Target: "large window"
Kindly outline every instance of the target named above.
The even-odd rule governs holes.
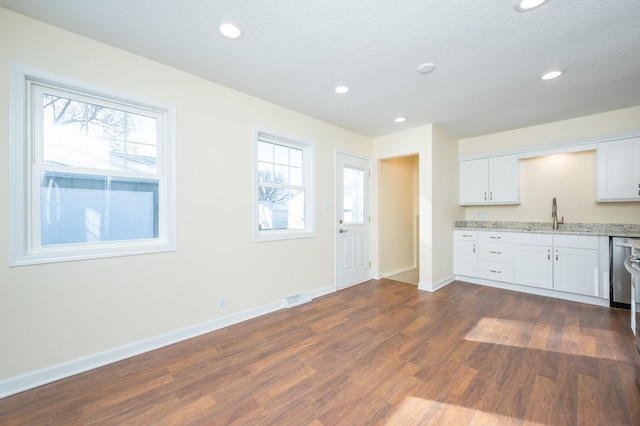
[[[254,241],[307,237],[315,235],[313,194],[314,180],[313,166],[314,162],[314,146],[312,142],[295,140],[257,130],[255,135],[254,198]]]
[[[174,175],[173,132],[174,112],[172,107],[56,76],[40,71],[14,65],[12,69],[12,122],[11,145],[12,156],[11,187],[12,215],[11,264],[17,265],[175,250]]]

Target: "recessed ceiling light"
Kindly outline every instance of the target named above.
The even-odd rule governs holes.
[[[347,86],[343,85],[339,85],[334,88],[334,92],[338,94],[344,94],[350,91],[350,88]]]
[[[546,81],[558,78],[566,72],[564,69],[560,69],[556,70],[548,71],[540,76],[540,80]]]
[[[418,72],[423,73],[428,73],[434,70],[436,65],[435,64],[431,62],[421,64],[418,68]]]
[[[233,39],[238,39],[243,37],[244,32],[241,26],[233,22],[229,21],[224,21],[219,23],[219,30],[222,35],[228,38]]]
[[[406,117],[398,117],[394,119],[394,122],[398,123],[402,123],[406,121]]]
[[[516,3],[515,9],[520,12],[523,12],[532,10],[540,6],[549,0],[518,0]]]

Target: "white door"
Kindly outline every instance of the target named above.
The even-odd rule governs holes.
[[[338,289],[366,281],[370,279],[369,256],[369,202],[368,198],[369,164],[367,160],[343,154],[337,154],[337,197],[336,206],[337,223],[336,230],[336,281]]]

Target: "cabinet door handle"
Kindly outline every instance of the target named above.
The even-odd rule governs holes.
[[[560,260],[558,258],[558,251],[556,248],[555,253],[555,259],[556,261]]]
[[[492,199],[492,190],[489,194],[490,201],[492,201],[493,197]]]
[[[464,237],[470,237],[473,235],[466,234],[461,235]]]
[[[476,245],[474,242],[473,247],[473,253],[476,253]]]
[[[550,260],[551,256],[551,251],[552,250],[548,249],[548,260]]]
[[[490,251],[491,254],[501,254],[501,252],[499,251]]]
[[[497,236],[491,236],[488,238],[493,239],[500,239],[503,237]]]
[[[490,272],[495,273],[501,274],[502,272],[498,270],[490,270]]]
[[[487,201],[487,192],[484,192],[484,201]]]

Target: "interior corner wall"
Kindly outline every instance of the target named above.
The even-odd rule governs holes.
[[[0,168],[0,199],[9,200],[9,64],[16,63],[176,105],[178,248],[176,252],[16,267],[9,267],[9,207],[7,202],[0,204],[0,337],[0,385],[16,377],[31,374],[173,332],[283,301],[286,295],[335,287],[335,210],[319,208],[324,202],[333,207],[335,196],[335,153],[339,151],[370,158],[372,153],[371,139],[230,89],[164,65],[57,28],[0,8],[0,100]],[[252,243],[252,130],[254,125],[316,142],[316,166],[317,234],[314,238]],[[217,299],[224,295],[227,301],[226,309],[218,310]]]

